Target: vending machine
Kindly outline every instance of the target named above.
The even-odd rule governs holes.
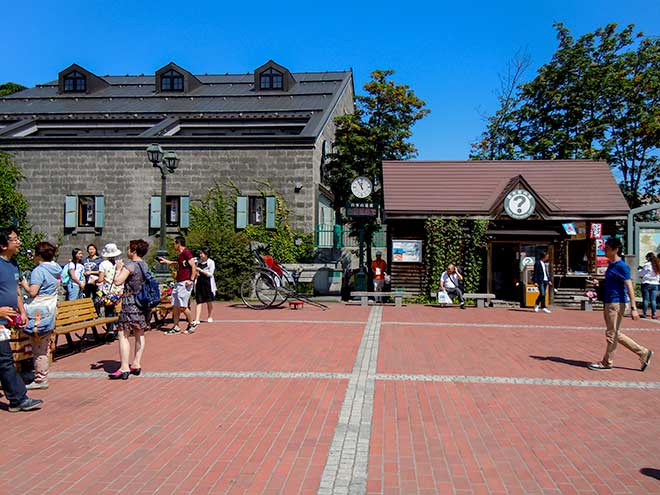
[[[523,296],[522,307],[532,307],[534,306],[539,294],[539,289],[535,284],[533,280],[534,268],[534,263],[529,263],[524,266],[522,275],[523,287]],[[549,289],[546,292],[546,306],[549,305]]]

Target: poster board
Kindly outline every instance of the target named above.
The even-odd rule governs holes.
[[[638,248],[637,252],[638,256],[638,265],[643,266],[645,262],[645,257],[648,252],[652,252],[656,254],[660,253],[660,224],[653,225],[649,222],[639,226],[637,238],[637,244]]]
[[[392,262],[407,263],[422,263],[422,240],[409,240],[392,240]]]

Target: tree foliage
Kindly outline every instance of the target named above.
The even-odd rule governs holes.
[[[42,239],[42,234],[33,232],[32,226],[29,222],[27,217],[29,206],[25,198],[18,190],[18,185],[24,177],[21,172],[14,164],[9,154],[0,151],[0,228],[12,226],[17,229],[22,241],[22,248],[16,258],[21,268],[26,268],[31,265],[25,254],[27,249],[33,249],[36,243]]]
[[[412,128],[415,123],[429,113],[424,101],[418,98],[408,85],[395,83],[391,78],[395,71],[390,70],[375,70],[364,87],[366,95],[356,95],[356,109],[354,113],[341,116],[336,119],[337,126],[333,153],[327,168],[326,182],[335,196],[334,206],[337,211],[351,200],[350,183],[356,177],[362,175],[374,180],[376,185],[382,184],[382,160],[402,160],[412,158],[417,154],[416,148],[409,140],[412,135]],[[376,187],[369,201],[382,204],[382,188]]]
[[[621,29],[614,23],[575,39],[563,24],[556,23],[558,47],[550,62],[542,66],[532,81],[516,85],[510,98],[500,98],[500,109],[488,119],[486,129],[478,142],[472,145],[471,159],[604,159],[613,167],[624,194],[633,207],[660,193],[658,153],[660,144],[660,40],[635,33],[633,24]]]
[[[0,85],[0,97],[9,95],[16,92],[26,89],[26,87],[16,83],[8,82]]]
[[[241,192],[232,184],[223,185],[217,184],[210,189],[202,200],[191,204],[191,218],[190,227],[186,237],[188,247],[194,252],[203,247],[208,247],[216,264],[217,297],[228,299],[237,297],[240,293],[240,283],[256,262],[248,250],[249,241],[258,241],[268,245],[272,256],[281,263],[290,263],[307,261],[311,258],[314,248],[313,235],[295,232],[288,223],[289,210],[283,200],[265,184],[262,194],[276,196],[277,201],[276,222],[276,230],[267,230],[262,226],[250,225],[245,230],[235,231],[235,212],[236,198]],[[296,238],[302,241],[296,244]]]

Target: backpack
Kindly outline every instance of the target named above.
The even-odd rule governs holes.
[[[63,286],[68,284],[71,280],[69,269],[70,262],[69,262],[62,266],[61,273],[61,283]]]
[[[161,297],[158,283],[150,271],[145,272],[142,267],[141,263],[137,263],[143,276],[144,282],[140,290],[135,295],[135,302],[138,307],[144,310],[155,308],[160,302]]]

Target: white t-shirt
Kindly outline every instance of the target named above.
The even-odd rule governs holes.
[[[457,288],[458,280],[458,276],[456,272],[455,272],[450,276],[447,271],[446,271],[441,274],[441,279],[446,289],[450,289]]]

